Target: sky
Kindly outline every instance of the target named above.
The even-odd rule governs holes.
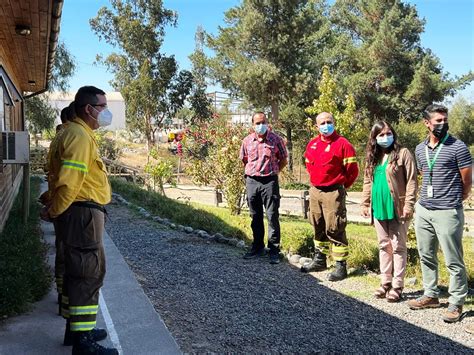
[[[459,76],[466,73],[470,70],[474,70],[474,0],[407,0],[416,6],[419,16],[426,20],[425,31],[421,36],[421,43],[423,47],[431,49],[440,60],[444,70],[452,76]],[[108,0],[65,0],[63,8],[61,23],[60,37],[75,58],[77,66],[76,72],[70,83],[70,88],[73,92],[83,85],[93,85],[101,88],[106,91],[112,91],[109,81],[114,77],[105,67],[94,64],[97,54],[107,55],[115,50],[100,39],[90,29],[89,19],[94,18],[101,6],[110,6]],[[174,55],[178,62],[180,69],[190,69],[190,62],[188,56],[194,51],[195,43],[194,38],[196,30],[199,25],[206,31],[213,34],[218,34],[218,26],[224,26],[224,13],[230,8],[239,4],[239,0],[164,0],[164,7],[178,12],[178,23],[176,28],[168,27],[161,51],[169,55]],[[468,88],[458,94],[474,103],[474,87],[472,83]],[[213,91],[219,88],[211,87],[208,91]],[[448,97],[448,103],[454,100]]]

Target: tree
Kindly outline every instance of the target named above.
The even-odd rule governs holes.
[[[49,89],[47,93],[31,97],[25,100],[25,116],[28,126],[29,131],[36,135],[44,131],[53,129],[58,113],[48,102],[48,93],[54,91],[66,92],[69,87],[69,81],[76,69],[74,58],[68,50],[65,44],[60,41],[57,48],[54,60],[54,65],[52,69],[52,76],[48,83]],[[37,140],[35,139],[37,145]]]
[[[367,127],[366,120],[361,117],[357,112],[354,96],[351,94],[344,95],[340,93],[336,89],[338,85],[332,76],[327,66],[324,66],[322,76],[318,88],[320,94],[318,98],[313,101],[313,105],[307,108],[305,111],[314,116],[322,112],[327,112],[332,113],[335,120],[335,124],[337,132],[345,137],[354,145],[359,148],[366,142],[367,134]],[[345,100],[343,105],[338,105],[337,102],[343,102],[343,98],[339,96],[345,96]],[[339,106],[343,106],[343,110],[339,110]]]
[[[232,93],[241,96],[255,108],[264,109],[271,108],[271,119],[274,129],[279,130],[286,139],[289,152],[289,168],[292,172],[293,164],[293,132],[297,132],[297,145],[301,145],[305,134],[301,134],[301,128],[305,126],[304,109],[310,104],[316,93],[316,85],[323,64],[329,62],[334,55],[332,49],[335,43],[334,33],[326,15],[327,9],[324,0],[244,0],[241,5],[226,11],[225,20],[228,26],[220,29],[217,36],[207,36],[207,45],[214,50],[216,55],[208,60],[211,77]]]
[[[27,121],[28,129],[35,137],[35,145],[38,146],[38,140],[37,135],[41,133],[46,130],[51,130],[53,126],[58,113],[48,102],[47,97],[43,96],[36,96],[26,100],[25,109],[25,116]]]
[[[353,94],[359,108],[369,116],[370,120],[386,119],[396,122],[401,115],[410,121],[416,121],[423,107],[434,101],[442,101],[445,96],[452,95],[459,89],[463,88],[474,79],[474,74],[470,72],[462,77],[450,79],[442,69],[439,59],[429,50],[421,46],[420,35],[424,30],[424,20],[419,18],[415,6],[398,0],[337,0],[331,10],[331,20],[340,35],[339,40],[345,44],[340,54],[341,60],[331,67],[338,83]]]
[[[102,6],[95,18],[90,20],[91,28],[99,38],[120,49],[120,53],[112,53],[104,59],[99,56],[98,60],[104,63],[114,74],[114,79],[111,83],[115,90],[120,91],[124,98],[126,105],[126,114],[128,127],[143,133],[146,137],[149,150],[154,140],[154,131],[171,119],[182,106],[192,86],[192,74],[187,71],[179,71],[174,56],[164,56],[160,51],[167,25],[176,26],[177,15],[172,11],[164,8],[161,0],[111,0],[111,9]]]
[[[201,26],[199,26],[196,32],[195,38],[196,46],[194,53],[189,56],[192,64],[192,71],[194,82],[189,99],[191,108],[193,112],[191,123],[200,121],[209,120],[212,116],[211,102],[209,98],[206,94],[207,85],[206,82],[206,78],[208,75],[208,71],[206,63],[206,57],[203,50],[205,39],[205,33]]]
[[[278,122],[281,103],[287,103],[294,106],[295,101],[301,101],[301,96],[315,90],[313,84],[318,76],[320,61],[314,59],[323,57],[330,37],[331,30],[327,19],[324,15],[325,7],[323,0],[244,0],[241,5],[230,9],[224,14],[228,27],[220,27],[218,36],[207,35],[207,45],[216,52],[215,57],[209,59],[210,75],[226,89],[243,96],[256,107],[271,107],[273,125]]]
[[[464,142],[468,146],[474,145],[474,104],[471,102],[470,104],[464,97],[459,97],[454,103],[450,109],[449,114],[449,120],[450,130],[452,134]]]

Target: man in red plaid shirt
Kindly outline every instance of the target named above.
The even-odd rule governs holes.
[[[253,115],[252,120],[254,131],[244,139],[240,151],[240,158],[245,166],[245,175],[249,209],[252,220],[251,225],[254,240],[250,251],[244,255],[245,260],[265,255],[263,210],[265,206],[268,222],[268,247],[270,251],[270,264],[279,264],[280,240],[279,208],[280,200],[278,177],[279,172],[286,166],[288,154],[283,139],[268,129],[266,115],[262,112],[258,112]]]

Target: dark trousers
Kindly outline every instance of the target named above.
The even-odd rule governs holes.
[[[57,218],[57,224],[60,234],[63,238],[65,263],[63,306],[63,315],[70,320],[71,331],[89,331],[95,327],[98,309],[99,291],[103,283],[106,270],[104,249],[102,240],[105,220],[103,211],[94,208],[82,207],[73,205]]]
[[[278,176],[262,177],[254,177],[246,176],[246,186],[249,210],[252,219],[251,226],[253,234],[253,248],[258,250],[264,247],[264,223],[263,218],[264,212],[263,208],[265,207],[268,223],[268,246],[271,253],[279,253],[280,247],[280,234],[279,213],[280,197],[278,180]]]
[[[55,246],[56,250],[55,261],[55,279],[58,293],[61,294],[63,293],[63,279],[65,266],[64,263],[64,251],[63,244],[60,233],[57,226],[57,222],[53,220],[53,224],[55,232]]]

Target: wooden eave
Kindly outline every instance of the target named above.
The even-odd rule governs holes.
[[[0,57],[4,59],[6,68],[19,90],[24,93],[35,93],[46,89],[51,76],[55,53],[58,41],[60,21],[63,0],[0,0]],[[31,29],[29,35],[22,35],[18,33],[18,25]]]

